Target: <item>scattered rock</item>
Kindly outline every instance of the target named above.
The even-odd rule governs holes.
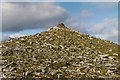
[[[66,78],[96,78],[103,78],[120,77],[120,72],[119,74],[120,69],[117,65],[119,64],[118,53],[118,47],[119,45],[112,42],[96,38],[92,36],[73,31],[69,29],[62,23],[60,23],[55,29],[51,28],[53,29],[40,33],[36,33],[38,34],[17,38],[19,39],[9,39],[11,40],[1,42],[2,46],[0,46],[0,50],[1,50],[0,54],[2,57],[2,62],[4,63],[1,70],[3,74],[1,77],[6,78],[26,77],[30,77],[47,78],[59,78],[63,77]]]

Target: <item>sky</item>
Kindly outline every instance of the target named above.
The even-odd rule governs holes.
[[[58,2],[60,1],[52,2],[36,2],[38,1],[34,2],[13,2],[10,0],[4,0],[2,4],[2,31],[0,31],[0,34],[2,34],[2,40],[10,39],[8,38],[11,37],[13,38],[23,36],[35,34],[40,32],[48,30],[48,28],[55,26],[59,23],[63,22],[65,25],[74,30],[79,31],[83,33],[89,34],[93,36],[107,40],[110,40],[114,42],[118,42],[118,2],[109,2],[106,0],[106,2]]]

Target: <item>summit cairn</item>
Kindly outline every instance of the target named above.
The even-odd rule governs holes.
[[[56,26],[59,28],[64,28],[69,29],[62,23],[61,23]]]
[[[68,29],[63,23],[59,23],[58,25],[50,28],[47,30],[51,30],[62,29]]]

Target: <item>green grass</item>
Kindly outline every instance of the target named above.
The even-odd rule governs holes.
[[[12,77],[12,78],[19,77],[25,77],[52,78],[109,78],[120,77],[118,53],[118,49],[119,45],[114,43],[110,41],[99,39],[89,35],[83,34],[79,32],[76,32],[67,28],[60,27],[56,29],[52,29],[44,32],[29,36],[21,37],[17,39],[12,39],[5,41],[2,42],[2,54],[1,54],[3,61],[4,59],[4,64],[2,68],[2,72],[4,76],[9,78]]]

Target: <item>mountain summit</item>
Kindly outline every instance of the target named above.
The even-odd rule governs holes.
[[[61,23],[57,25],[57,27],[62,28],[68,28],[62,23]]]
[[[0,55],[2,56],[2,60],[3,64],[1,71],[2,71],[2,77],[12,78],[21,77],[25,77],[44,78],[97,78],[111,78],[120,77],[120,68],[117,67],[119,63],[118,54],[118,45],[110,41],[104,40],[88,35],[77,32],[70,29],[66,29],[67,27],[62,23],[58,24],[57,28],[53,29],[33,35],[22,37],[15,39],[10,39],[2,42],[1,44],[2,44],[0,49],[1,51]]]

